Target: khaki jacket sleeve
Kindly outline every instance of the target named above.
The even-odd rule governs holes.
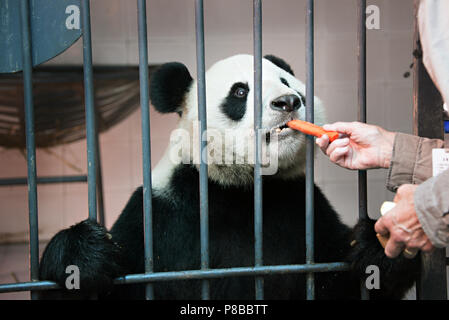
[[[443,140],[423,138],[417,136],[400,133],[397,133],[395,138],[392,157],[386,183],[387,188],[391,191],[396,192],[397,188],[403,184],[419,184],[432,177],[432,149],[437,148],[442,148],[444,144]]]
[[[449,246],[449,169],[430,179],[429,179],[417,187],[414,196],[414,203],[416,213],[424,231],[434,246],[442,248],[448,246]]]
[[[397,133],[395,138],[392,157],[387,179],[387,188],[392,191],[396,192],[397,188],[404,184],[419,184],[414,195],[415,210],[425,233],[435,247],[445,247],[449,245],[449,169],[435,177],[432,177],[432,148],[444,148],[444,141],[436,139],[429,139],[401,133]]]

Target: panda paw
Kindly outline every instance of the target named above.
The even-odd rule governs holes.
[[[351,265],[353,270],[361,279],[365,279],[370,274],[366,272],[368,266],[378,266],[380,274],[380,290],[376,290],[375,294],[380,297],[389,298],[400,298],[413,284],[419,271],[419,255],[412,259],[405,258],[402,254],[395,258],[390,258],[385,255],[384,249],[377,238],[374,226],[376,221],[367,217],[366,219],[360,219],[353,229],[352,236],[350,240],[351,247],[348,261]]]
[[[114,278],[122,273],[121,252],[120,247],[114,243],[106,229],[95,222],[90,220],[85,220],[75,225],[58,232],[48,244],[42,256],[40,264],[39,277],[44,280],[49,280],[57,282],[62,288],[66,288],[66,281],[70,275],[66,267],[71,266],[73,273],[73,266],[77,267],[79,271],[79,286],[78,290],[63,290],[64,294],[77,295],[81,297],[88,297],[94,293],[104,293],[108,291],[112,288]]]

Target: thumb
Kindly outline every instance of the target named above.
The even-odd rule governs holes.
[[[327,124],[323,126],[323,129],[327,131],[336,131],[347,135],[351,135],[351,133],[355,130],[356,126],[356,123],[350,122],[336,122],[332,124]]]

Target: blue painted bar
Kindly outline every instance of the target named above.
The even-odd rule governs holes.
[[[159,272],[147,275],[141,274],[127,275],[123,277],[116,278],[114,282],[116,284],[135,283],[140,283],[150,281],[163,281],[201,279],[207,279],[244,276],[264,276],[278,274],[291,274],[304,273],[346,271],[351,267],[346,263],[340,262],[336,262],[334,263],[324,263],[308,265],[290,265],[247,267],[224,268],[220,269],[198,270],[163,272]]]
[[[312,264],[314,260],[314,138],[311,136],[307,136],[306,139],[306,220],[306,264]],[[314,0],[307,0],[306,19],[306,104],[306,121],[314,123]],[[314,273],[307,273],[307,300],[313,300],[315,297]]]
[[[29,226],[30,228],[30,277],[31,281],[38,281],[39,271],[39,250],[38,227],[37,179],[36,164],[35,140],[34,127],[34,110],[33,99],[32,76],[32,53],[30,29],[30,20],[29,4],[28,0],[21,0],[20,12],[22,47],[23,69],[24,97],[26,136],[27,167],[28,183]],[[31,291],[31,299],[38,299],[37,292]]]
[[[343,262],[335,262],[333,263],[319,263],[311,265],[301,264],[303,265],[281,265],[271,266],[249,267],[241,267],[216,269],[162,272],[141,274],[132,274],[117,278],[113,281],[116,285],[138,283],[199,279],[209,279],[229,277],[250,276],[262,276],[278,274],[294,274],[310,272],[327,272],[346,271],[350,269],[350,265]],[[28,282],[4,284],[0,284],[0,293],[19,291],[36,290],[42,290],[57,289],[60,287],[52,281],[40,281],[38,282]]]
[[[358,58],[358,121],[366,123],[366,0],[359,0],[358,3]],[[359,219],[364,219],[368,218],[367,207],[367,174],[366,170],[358,170],[358,191],[359,195],[358,199],[359,211]],[[369,292],[365,286],[365,282],[361,280],[361,300],[369,300]]]
[[[144,241],[145,263],[145,273],[153,273],[153,241],[152,218],[152,193],[151,170],[151,155],[150,132],[150,115],[149,110],[150,106],[149,93],[148,55],[147,34],[146,0],[138,0],[138,28],[139,50],[140,93],[142,130],[142,145],[143,167],[143,194],[144,216]],[[146,289],[146,300],[154,299],[154,292],[152,284],[147,284]]]
[[[97,178],[96,153],[96,128],[94,98],[92,55],[91,36],[90,13],[90,0],[83,0],[81,3],[82,25],[83,37],[83,59],[84,81],[85,104],[86,122],[87,153],[88,185],[88,199],[89,219],[97,221],[97,207],[96,190],[97,186],[96,182]]]
[[[262,128],[262,4],[261,0],[254,0],[253,5],[253,19],[254,63],[254,118],[255,146],[254,186],[254,226],[255,248],[255,267],[263,266],[263,201],[262,197],[263,193],[261,167],[261,152],[262,154],[260,129]],[[256,300],[263,300],[264,296],[263,287],[263,278],[259,277],[255,279],[255,286]]]
[[[41,177],[37,177],[36,181],[38,185],[39,184],[67,183],[87,182],[87,176],[83,175],[78,176],[63,176]],[[19,177],[17,178],[4,178],[0,179],[0,186],[5,186],[24,185],[28,184],[28,179],[25,177]]]
[[[209,237],[208,198],[208,176],[207,155],[206,151],[207,145],[206,135],[207,124],[206,101],[205,57],[204,38],[204,9],[202,0],[195,0],[195,7],[196,46],[197,78],[198,109],[199,131],[200,155],[200,209],[201,265],[201,269],[205,270],[209,268]],[[202,299],[207,301],[210,297],[209,281],[202,281]]]
[[[26,282],[16,283],[0,284],[0,293],[15,292],[23,291],[36,290],[45,290],[56,289],[60,288],[59,285],[54,282],[50,281],[38,281],[34,282]]]

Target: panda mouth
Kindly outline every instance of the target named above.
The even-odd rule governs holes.
[[[266,137],[265,137],[267,145],[271,140],[271,135],[275,135],[273,134],[279,135],[291,129],[287,126],[287,122],[282,125],[277,127],[275,127],[271,128],[266,134]]]

